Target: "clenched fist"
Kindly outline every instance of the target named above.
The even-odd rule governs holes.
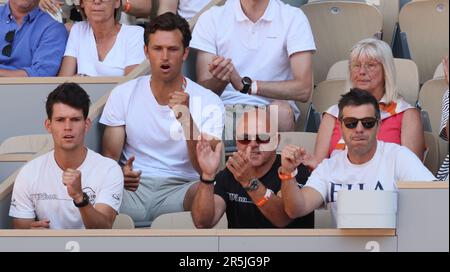
[[[81,184],[81,173],[80,171],[68,168],[63,173],[62,179],[63,183],[66,187],[69,195],[76,203],[78,203],[82,202],[83,198],[83,194]]]

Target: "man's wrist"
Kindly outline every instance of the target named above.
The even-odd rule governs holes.
[[[77,194],[73,199],[74,202],[77,203],[81,203],[83,200],[83,193],[79,193],[81,194]]]
[[[201,178],[204,180],[214,180],[215,178],[215,174],[202,173]]]

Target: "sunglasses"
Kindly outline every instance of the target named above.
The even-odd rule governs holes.
[[[268,134],[259,134],[255,136],[252,136],[245,134],[241,136],[238,136],[237,138],[237,142],[243,145],[249,145],[252,140],[256,141],[257,144],[266,144],[270,142],[271,140],[271,136]]]
[[[370,129],[374,127],[377,124],[378,120],[379,119],[372,117],[368,117],[360,119],[355,118],[351,117],[346,117],[348,118],[344,118],[340,121],[342,121],[346,128],[351,129],[355,129],[357,126],[359,121],[362,125],[365,129]]]
[[[12,31],[7,32],[5,36],[5,40],[8,44],[2,49],[2,55],[7,56],[5,57],[10,57],[12,53],[12,44],[14,40],[15,34],[15,30],[10,30]]]

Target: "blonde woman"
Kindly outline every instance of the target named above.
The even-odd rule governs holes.
[[[349,80],[351,86],[357,88],[365,90],[372,94],[379,102],[381,110],[381,125],[377,138],[381,141],[400,144],[407,147],[422,160],[425,147],[423,129],[419,111],[400,97],[398,93],[396,82],[396,73],[391,49],[388,44],[380,40],[369,38],[359,42],[352,48],[350,56],[350,76]],[[346,148],[340,129],[338,117],[338,108],[335,104],[324,113],[317,137],[315,148],[315,158],[318,164],[324,159],[330,157],[337,150],[341,150]]]

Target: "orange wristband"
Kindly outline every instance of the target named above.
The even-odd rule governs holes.
[[[294,178],[295,178],[298,173],[298,169],[295,169],[295,171],[289,174],[283,173],[281,171],[281,167],[279,167],[278,171],[278,175],[281,181],[288,181]]]
[[[255,203],[257,207],[261,207],[265,205],[268,201],[272,195],[273,193],[273,191],[267,188],[266,191],[265,195],[259,200]]]
[[[123,8],[123,12],[127,13],[131,11],[132,7],[132,4],[131,6],[130,0],[126,0],[126,2]]]

